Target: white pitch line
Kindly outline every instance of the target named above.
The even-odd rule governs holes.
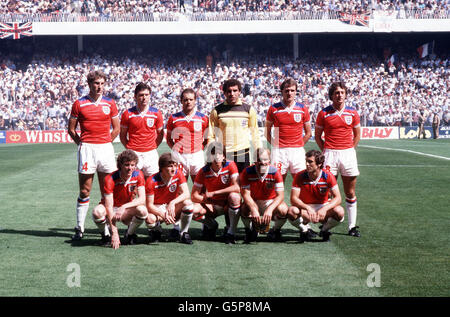
[[[380,165],[374,164],[358,164],[359,167],[388,167],[388,168],[393,167],[397,167],[416,168],[436,168],[443,167],[440,165],[386,165],[378,164]]]
[[[425,156],[441,159],[450,161],[450,158],[448,157],[440,156],[427,153],[419,152],[410,150],[400,149],[388,148],[375,146],[365,145],[357,145],[360,147],[372,148],[377,149],[388,150],[395,151],[406,152],[420,155]]]

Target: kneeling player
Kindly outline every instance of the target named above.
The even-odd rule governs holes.
[[[196,206],[195,211],[194,219],[203,223],[203,238],[207,240],[214,240],[218,224],[214,218],[224,213],[228,213],[230,221],[230,225],[225,235],[225,243],[230,244],[234,244],[237,225],[239,220],[239,213],[241,200],[240,191],[238,180],[239,173],[235,162],[226,160],[225,146],[221,143],[217,142],[209,143],[207,150],[207,163],[197,174],[192,191],[191,197]]]
[[[145,206],[145,181],[143,173],[136,169],[138,158],[136,154],[131,150],[126,150],[117,157],[117,164],[118,170],[106,176],[104,183],[104,197],[101,203],[94,208],[93,213],[93,218],[102,235],[102,243],[106,246],[110,245],[115,249],[119,248],[120,242],[116,222],[120,221],[129,226],[124,238],[126,244],[135,244],[137,237],[135,233],[136,229],[140,226],[147,217],[147,210]],[[138,197],[134,200],[136,192]],[[112,230],[110,235],[109,228]]]
[[[178,238],[180,242],[187,244],[193,244],[188,231],[192,217],[193,207],[193,202],[189,199],[190,195],[186,179],[181,170],[177,168],[178,165],[171,153],[165,153],[160,156],[158,163],[159,167],[159,172],[150,177],[146,181],[145,190],[147,195],[146,204],[149,214],[146,220],[146,223],[149,230],[150,242],[156,242],[160,241],[162,231],[160,222],[164,221],[167,224],[173,224],[180,219],[180,233]]]
[[[271,220],[274,220],[275,224],[268,234],[268,238],[273,241],[281,241],[281,228],[286,221],[288,207],[284,200],[284,191],[283,178],[279,171],[276,167],[270,165],[270,150],[263,148],[256,149],[256,163],[244,169],[240,175],[241,193],[244,200],[244,204],[241,209],[241,214],[245,229],[246,235],[244,243],[249,243],[256,240],[258,233],[267,233]]]
[[[301,229],[300,224],[315,223],[321,222],[323,225],[319,234],[324,241],[328,241],[331,234],[329,230],[344,220],[344,209],[340,206],[341,200],[340,192],[334,174],[323,168],[324,156],[320,151],[314,150],[306,152],[306,170],[299,172],[294,178],[291,191],[291,206],[288,212],[288,218],[292,225],[300,230],[300,242],[302,242],[310,240],[306,232]],[[328,199],[330,191],[333,196],[331,200]]]

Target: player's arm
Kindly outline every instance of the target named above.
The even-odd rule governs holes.
[[[324,141],[322,139],[322,134],[324,130],[322,126],[315,125],[315,141],[322,152],[324,148]]]
[[[312,135],[311,123],[309,122],[305,122],[303,126],[304,128],[305,133],[303,137],[303,143],[304,145],[308,142]]]
[[[260,138],[259,129],[257,119],[257,115],[256,111],[252,106],[249,112],[249,115],[248,126],[250,130],[252,139],[253,148],[256,149],[261,147],[262,146]]]
[[[300,188],[296,187],[292,187],[290,197],[291,205],[296,207],[301,211],[301,215],[304,211],[305,212],[307,213],[307,217],[312,220],[316,218],[316,213],[314,209],[308,205],[303,202],[300,198]],[[318,221],[314,221],[312,222],[316,222]]]
[[[273,212],[284,200],[284,188],[281,189],[276,191],[276,196],[273,200],[273,201],[266,209],[263,215],[262,219],[262,223],[266,225],[269,224],[272,218]]]
[[[353,136],[354,134],[353,141],[353,147],[356,148],[360,140],[361,134],[361,127],[359,123],[358,125],[353,128]]]
[[[71,117],[69,118],[68,127],[68,133],[71,137],[75,144],[76,143],[78,146],[81,140],[80,137],[77,132],[76,129],[78,123],[78,119],[73,117]]]
[[[120,129],[120,135],[119,133],[120,140],[124,147],[127,148],[128,138],[128,127],[124,126],[121,126]]]
[[[205,122],[206,120],[205,129],[203,131],[203,143],[202,141],[203,147],[207,147],[206,146],[208,142],[208,138],[209,130],[208,125],[209,127],[209,120],[206,116]]]
[[[341,196],[340,191],[338,185],[334,185],[330,190],[333,198],[330,200],[328,204],[327,204],[317,211],[317,214],[319,218],[318,221],[323,221],[325,218],[328,211],[332,209],[341,204]]]
[[[208,131],[207,144],[208,144],[215,141],[215,137],[216,137],[215,133],[215,129],[218,128],[217,115],[216,111],[214,108],[211,112],[210,117],[208,123]],[[218,141],[223,143],[223,140]]]
[[[190,194],[188,186],[186,182],[179,185],[179,195],[173,200],[168,204],[173,204],[175,205],[185,200],[190,198]]]
[[[120,121],[118,116],[111,118],[112,131],[111,132],[111,141],[114,141],[117,136],[119,135],[120,131]]]
[[[153,214],[158,217],[157,218],[158,220],[162,220],[166,222],[167,224],[166,220],[167,212],[163,212],[158,208],[154,205],[154,194],[149,194],[151,195],[146,195],[146,200],[145,204],[148,212]]]
[[[191,200],[195,203],[208,203],[207,200],[207,199],[203,193],[202,195],[202,191],[203,185],[194,183],[191,194]]]
[[[146,201],[145,196],[145,186],[139,186],[137,189],[138,193],[137,197],[131,201],[126,203],[119,208],[124,210],[125,211],[127,208],[131,208],[136,207],[141,205],[145,205]]]
[[[250,188],[242,188],[241,186],[241,195],[243,198],[244,203],[246,204],[250,211],[249,217],[254,221],[259,224],[261,221],[260,222],[260,217],[258,207],[256,203],[251,196]]]
[[[163,140],[164,138],[164,130],[165,129],[161,128],[157,130],[156,145],[159,146]]]
[[[113,206],[114,202],[113,195],[112,193],[110,194],[104,194],[104,195],[106,214],[110,226],[111,232],[111,245],[113,249],[115,249],[119,248],[120,244],[120,239],[118,231],[116,224],[116,218],[114,214]]]
[[[216,195],[227,194],[229,194],[233,192],[239,193],[240,191],[240,187],[238,183],[238,175],[232,175],[230,178],[230,186],[211,192],[207,192],[206,196],[208,197],[206,198],[212,198]]]
[[[265,125],[264,135],[268,143],[271,144],[272,140],[271,134],[271,130],[273,125],[273,122],[266,120]]]
[[[169,130],[167,127],[166,134],[166,141],[168,146],[172,149],[175,143],[174,142],[172,138],[172,130]]]

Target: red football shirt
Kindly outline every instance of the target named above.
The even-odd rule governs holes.
[[[355,109],[350,107],[346,107],[339,112],[330,105],[319,112],[316,121],[316,126],[324,128],[325,139],[324,148],[340,150],[351,148],[353,147],[353,128],[360,126],[360,119],[359,115]]]
[[[190,119],[182,112],[178,112],[178,113],[171,115],[168,120],[167,127],[167,138],[172,138],[174,142],[173,150],[177,151],[179,153],[194,153],[203,150],[204,133],[208,126],[208,117],[197,111]]]
[[[325,169],[323,169],[318,179],[315,180],[310,178],[306,170],[304,170],[296,174],[293,180],[292,188],[300,189],[300,199],[306,204],[323,204],[328,202],[329,194],[331,190],[337,185],[336,179],[332,173]]]
[[[112,142],[110,131],[112,118],[118,117],[118,112],[115,101],[113,99],[102,96],[97,102],[92,100],[90,96],[85,96],[75,101],[71,110],[71,117],[77,119],[80,125],[81,135],[81,142],[100,144]]]
[[[120,171],[118,170],[106,176],[104,182],[104,194],[113,194],[114,203],[114,207],[119,207],[133,200],[136,194],[137,188],[141,186],[145,186],[145,180],[144,176],[142,172],[138,170],[134,171],[131,176],[128,180],[124,182],[120,177]],[[104,203],[104,198],[101,203],[105,204]]]
[[[283,103],[279,102],[271,106],[268,111],[266,117],[267,121],[272,122],[275,129],[274,136],[273,145],[280,148],[289,147],[304,147],[303,138],[303,130],[304,124],[310,122],[310,116],[308,108],[304,105],[296,102],[292,108],[287,107]]]
[[[271,165],[267,174],[264,179],[256,170],[256,165],[253,165],[246,168],[241,172],[240,177],[240,183],[242,188],[246,189],[250,189],[251,197],[255,200],[267,200],[276,198],[277,194],[275,193],[278,191],[284,191],[283,177],[277,168]]]
[[[216,191],[230,186],[232,177],[238,177],[239,175],[237,167],[235,161],[227,161],[221,169],[217,173],[213,171],[209,165],[204,166],[197,174],[194,182],[194,186],[201,188],[205,187],[208,192]],[[214,195],[213,200],[213,204],[223,205],[227,198],[227,194],[222,194],[220,195]]]
[[[121,126],[128,128],[128,139],[127,148],[140,152],[146,152],[157,148],[156,141],[157,135],[157,131],[163,128],[164,123],[161,111],[150,106],[147,111],[141,113],[136,106],[124,111],[121,118]]]
[[[160,172],[155,174],[152,176],[147,178],[145,186],[147,196],[154,195],[154,204],[159,205],[166,204],[175,199],[179,194],[179,189],[181,184],[186,183],[186,179],[181,170],[179,168],[176,173],[170,180],[166,185],[163,180],[161,176]]]

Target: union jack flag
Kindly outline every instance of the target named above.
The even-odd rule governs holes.
[[[1,23],[0,21],[0,39],[3,39],[12,36],[14,40],[15,39],[20,39],[20,36],[32,36],[32,24],[31,22],[21,23],[16,22],[8,23]]]
[[[369,13],[358,14],[348,13],[341,11],[339,13],[339,20],[343,22],[351,25],[355,25],[369,27],[369,23],[370,15]]]

